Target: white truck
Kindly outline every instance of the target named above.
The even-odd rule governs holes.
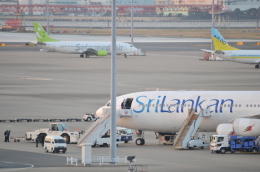
[[[195,147],[199,148],[204,149],[204,147],[209,147],[210,144],[208,139],[207,136],[203,135],[205,134],[199,133],[198,132],[198,137],[197,139],[193,139],[188,142],[188,148],[190,149],[197,148]]]
[[[25,137],[27,141],[35,141],[35,140],[38,134],[39,135],[41,139],[42,138],[44,139],[47,135],[58,136],[60,136],[64,138],[67,144],[68,143],[77,143],[77,141],[79,133],[77,132],[70,132],[66,123],[62,123],[54,122],[49,124],[49,128],[41,129],[33,131],[26,132],[26,136]]]

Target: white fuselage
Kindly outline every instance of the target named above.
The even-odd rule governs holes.
[[[233,119],[242,116],[246,116],[259,114],[260,108],[260,91],[152,91],[150,92],[142,92],[129,94],[117,97],[117,117],[118,115],[117,125],[128,128],[146,131],[167,132],[178,132],[182,124],[188,115],[188,109],[194,109],[195,113],[199,113],[201,109],[209,108],[211,112],[211,117],[205,117],[200,126],[200,131],[216,131],[217,124],[228,122]],[[121,104],[123,100],[128,98],[133,98],[131,109],[132,116],[128,117],[120,117]],[[95,113],[99,116],[102,116],[102,114],[110,112],[110,103],[107,105],[101,108]]]
[[[222,52],[224,52],[224,56],[223,54],[215,54],[218,56],[225,59],[240,63],[251,64],[259,64],[260,62],[260,50],[227,50]]]
[[[54,51],[63,53],[74,54],[81,54],[90,49],[92,49],[96,51],[100,51],[102,50],[107,52],[107,54],[111,54],[111,42],[84,42],[64,41],[60,41],[58,42],[43,42],[46,44],[39,44],[37,45],[47,50]],[[129,44],[125,43],[117,43],[116,54],[128,54],[137,51],[137,48],[136,48]]]

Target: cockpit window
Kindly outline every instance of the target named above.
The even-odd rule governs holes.
[[[106,105],[106,106],[110,106],[110,100]]]

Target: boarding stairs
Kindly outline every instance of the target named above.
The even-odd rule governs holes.
[[[109,129],[110,131],[110,113],[107,113],[101,118],[95,121],[87,130],[77,141],[78,146],[79,146],[84,143],[92,143],[94,145],[97,139],[102,137]]]
[[[195,114],[195,112],[193,109],[189,109],[189,114],[185,121],[183,123],[179,132],[174,141],[173,147],[176,149],[183,149],[187,148],[188,144],[189,141],[191,140],[198,129],[204,117],[210,117],[210,110],[208,109],[202,109],[199,114]]]

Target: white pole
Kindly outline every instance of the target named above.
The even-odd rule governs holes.
[[[133,4],[133,0],[131,2],[131,45],[134,46],[133,43],[134,32],[133,23],[134,22],[133,19],[133,14],[134,16],[133,9],[134,5]]]
[[[112,33],[111,54],[111,94],[110,92],[111,100],[111,121],[110,140],[111,144],[110,145],[110,153],[111,159],[113,164],[115,164],[115,160],[117,155],[116,138],[116,0],[113,0],[112,3]]]
[[[49,0],[47,0],[47,11],[46,9],[47,17],[47,33],[49,36]]]
[[[212,28],[214,28],[215,27],[214,22],[214,0],[212,0]],[[213,49],[213,40],[211,37],[211,49],[213,52],[214,47]],[[212,54],[212,60],[214,60],[214,56],[212,52],[211,56]]]

